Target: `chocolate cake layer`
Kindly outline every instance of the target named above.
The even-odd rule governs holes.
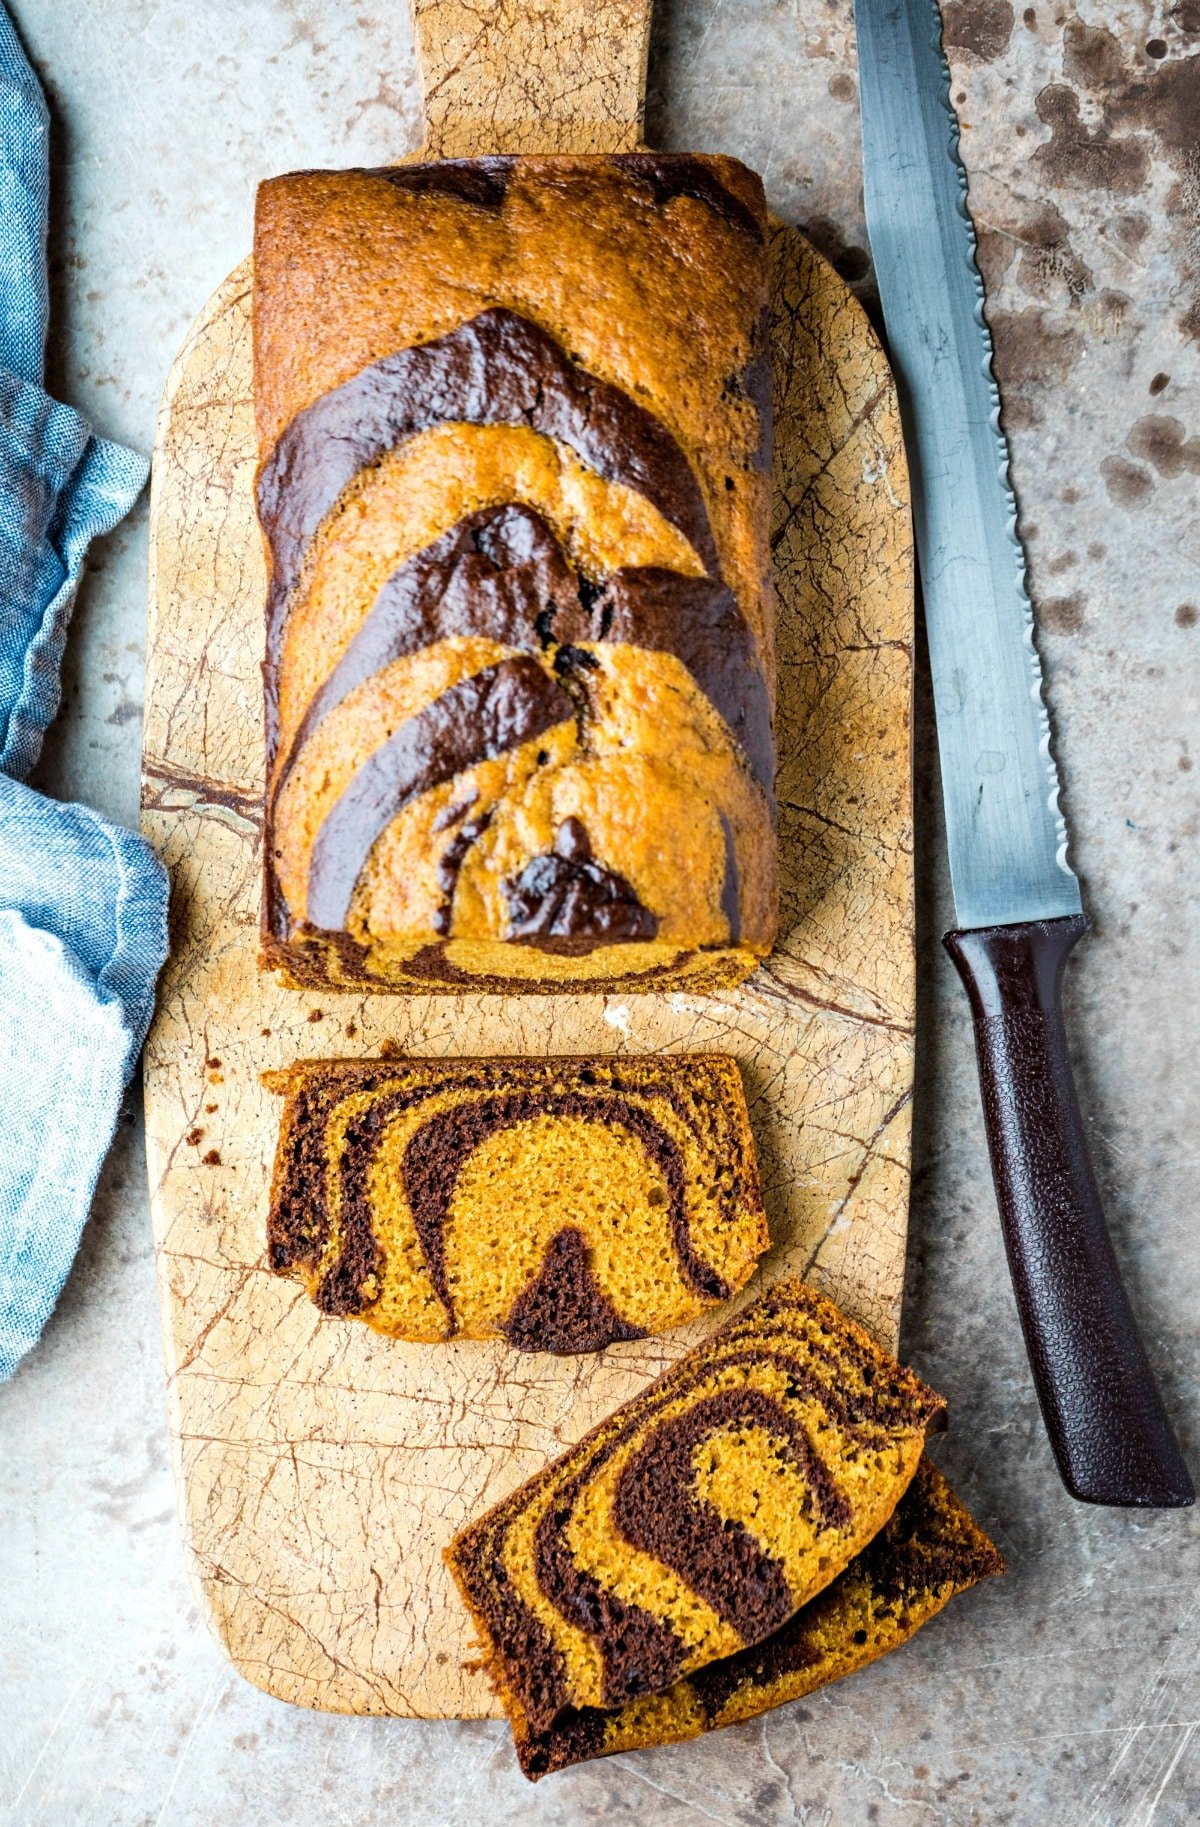
[[[765,213],[760,182],[733,159],[633,153],[603,157],[507,158],[276,178],[260,188],[255,235],[255,391],[260,447],[257,499],[269,561],[266,671],[267,784],[263,956],[298,985],[368,982],[377,989],[714,987],[738,981],[769,948],[775,931],[773,632],[768,550]],[[578,832],[587,856],[566,858],[563,832]]]
[[[768,1242],[751,1134],[736,1063],[720,1056],[634,1059],[305,1061],[266,1080],[286,1097],[273,1182],[268,1239],[271,1268],[301,1278],[320,1309],[408,1339],[503,1336],[519,1350],[590,1351],[692,1320],[744,1284]]]
[[[454,1539],[446,1557],[481,1636],[486,1661],[520,1744],[540,1740],[586,1709],[612,1710],[655,1694],[768,1638],[839,1575],[888,1520],[915,1472],[927,1431],[945,1420],[942,1399],[882,1351],[829,1301],[795,1279],[787,1278],[557,1460]]]

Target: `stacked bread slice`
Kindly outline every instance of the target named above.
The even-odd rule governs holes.
[[[676,1740],[753,1715],[853,1670],[904,1640],[958,1591],[1002,1567],[999,1556],[922,1454],[927,1431],[945,1425],[944,1401],[829,1302],[797,1279],[784,1279],[538,1475],[456,1536],[446,1557],[483,1642],[485,1664],[510,1717],[521,1767],[531,1778],[592,1755]]]

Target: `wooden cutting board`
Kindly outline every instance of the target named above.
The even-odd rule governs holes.
[[[907,1217],[914,996],[910,797],[912,583],[907,484],[893,381],[859,305],[799,234],[777,226],[772,240],[777,439],[774,538],[780,605],[782,944],[743,989],[715,997],[413,998],[286,992],[256,968],[263,770],[261,723],[264,567],[252,499],[251,266],[245,261],[205,307],[171,371],[157,429],[152,500],[143,826],[172,871],[172,951],[145,1057],[149,1173],[166,1347],[174,1457],[190,1561],[208,1616],[237,1668],[273,1695],[319,1708],[411,1716],[482,1716],[497,1710],[485,1680],[467,1667],[471,1636],[439,1556],[457,1526],[525,1478],[695,1341],[703,1327],[573,1360],[515,1355],[496,1343],[409,1346],[318,1313],[297,1285],[267,1272],[264,1223],[279,1109],[258,1074],[310,1054],[369,1055],[384,1043],[423,1055],[728,1050],[742,1063],[760,1155],[774,1247],[748,1294],[785,1269],[801,1269],[890,1344],[897,1335]],[[418,1],[431,152],[626,149],[639,143],[649,0]]]

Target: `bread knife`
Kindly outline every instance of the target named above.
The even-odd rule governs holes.
[[[1110,1505],[1180,1507],[1194,1502],[1194,1491],[1147,1359],[1108,1235],[1072,1078],[1061,1001],[1063,965],[1088,926],[1070,862],[1021,545],[971,217],[936,0],[856,0],[866,218],[900,402],[912,482],[914,528],[924,601],[957,929],[944,942],[966,987],[973,1018],[989,1153],[1017,1304],[1046,1427],[1065,1485],[1081,1501]]]

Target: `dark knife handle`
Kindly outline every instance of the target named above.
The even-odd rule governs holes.
[[[1118,1269],[1087,1150],[1069,1059],[1061,998],[1061,978],[1066,959],[1090,923],[1082,916],[948,933],[944,942],[968,990],[972,1009],[988,1142],[1005,1242],[1030,1361],[1049,1437],[1065,1484],[1076,1499],[1105,1505],[1183,1507],[1194,1502],[1194,1490],[1155,1382]]]

